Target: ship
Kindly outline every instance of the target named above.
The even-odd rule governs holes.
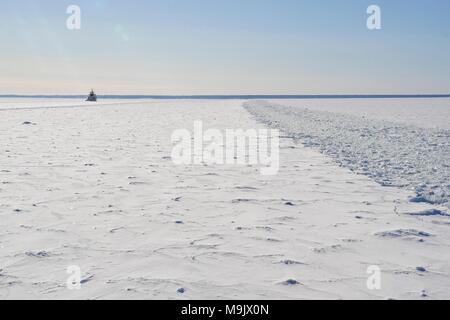
[[[87,101],[92,102],[96,102],[97,100],[97,96],[94,92],[94,90],[91,90],[91,91],[86,100]]]

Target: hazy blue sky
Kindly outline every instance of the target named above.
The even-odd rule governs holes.
[[[0,5],[0,93],[84,93],[92,87],[102,94],[310,94],[374,93],[450,93],[450,0],[307,0],[130,0],[1,0]],[[366,27],[366,8],[373,3],[382,8],[382,31],[369,31]],[[78,32],[66,29],[66,8],[72,4],[80,5],[82,12],[82,28]]]

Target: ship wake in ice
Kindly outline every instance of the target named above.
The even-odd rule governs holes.
[[[317,148],[323,153],[332,157],[338,164],[351,170],[368,176],[384,186],[399,187],[413,189],[416,194],[410,201],[450,206],[450,130],[435,128],[421,128],[414,126],[353,115],[322,111],[310,110],[306,108],[287,106],[269,102],[258,101],[244,103],[245,108],[258,120],[272,127],[278,128],[294,139],[300,140],[304,145]]]

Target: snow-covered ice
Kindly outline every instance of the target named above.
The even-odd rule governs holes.
[[[409,201],[417,194],[408,188],[384,187],[368,176],[358,174],[336,163],[337,157],[320,153],[321,146],[310,148],[299,142],[322,142],[321,130],[335,130],[335,119],[354,119],[328,116],[322,113],[268,107],[243,108],[244,101],[196,100],[108,102],[92,105],[69,101],[55,102],[38,100],[9,107],[11,101],[1,102],[0,118],[0,298],[77,299],[311,299],[315,298],[330,299],[430,299],[450,298],[450,222],[445,207]],[[267,127],[269,114],[286,130],[281,142],[279,175],[263,177],[256,166],[175,166],[171,160],[171,134],[175,129],[192,128],[195,120],[202,120],[205,127],[222,129]],[[401,125],[397,127],[381,119],[385,134],[414,135],[412,130],[425,133],[424,139],[445,140],[437,128],[422,131]],[[82,272],[81,290],[69,290],[66,286],[69,266],[79,266]],[[380,266],[382,290],[370,290],[367,286],[369,266]],[[350,140],[352,130],[358,130],[366,121],[360,118],[355,124],[350,120],[342,122],[342,137]],[[368,129],[367,134],[374,142],[390,141]],[[309,140],[298,128],[297,121],[312,130]],[[433,160],[449,151],[430,148]],[[285,110],[291,111],[289,126],[284,128]],[[307,125],[307,119],[316,121],[316,126]],[[407,152],[407,147],[399,146],[399,152]],[[430,175],[431,182],[436,184],[435,175]],[[296,113],[310,118],[298,119]]]
[[[429,128],[383,120],[381,119],[382,112],[377,113],[379,119],[359,114],[350,114],[337,108],[332,112],[274,103],[257,101],[246,103],[246,107],[258,120],[282,130],[294,139],[300,140],[307,146],[314,147],[335,159],[338,164],[347,167],[353,171],[367,175],[384,186],[392,186],[409,188],[415,190],[417,195],[410,201],[421,202],[450,206],[450,129]],[[445,114],[435,114],[435,118],[445,118]]]

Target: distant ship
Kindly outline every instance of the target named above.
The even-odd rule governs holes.
[[[92,89],[89,95],[86,100],[86,101],[95,102],[97,101],[97,96]]]

